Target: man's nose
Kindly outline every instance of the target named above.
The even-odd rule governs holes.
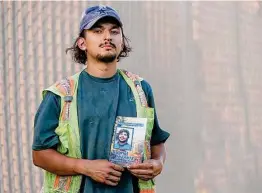
[[[110,40],[112,40],[111,35],[109,30],[105,30],[104,35],[104,40],[112,41]]]

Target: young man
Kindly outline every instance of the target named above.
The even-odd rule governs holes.
[[[72,48],[67,49],[71,51],[75,62],[86,64],[86,69],[65,80],[58,82],[43,92],[43,100],[35,116],[33,148],[33,161],[35,165],[45,170],[45,176],[43,192],[48,193],[58,192],[83,193],[133,193],[154,192],[154,178],[161,173],[165,159],[165,150],[164,143],[170,134],[160,129],[156,115],[152,90],[149,84],[137,76],[127,72],[119,70],[117,66],[118,62],[122,57],[126,57],[131,50],[123,33],[123,25],[117,12],[109,6],[94,6],[85,10],[80,23],[79,36]],[[145,154],[143,163],[134,165],[124,168],[108,161],[116,116],[135,117],[141,117],[148,118],[147,133],[145,148]]]
[[[117,139],[115,143],[114,148],[124,150],[131,150],[131,146],[128,142],[128,140],[130,136],[130,134],[128,130],[126,129],[121,129],[117,135]]]

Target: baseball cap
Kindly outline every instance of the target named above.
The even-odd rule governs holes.
[[[96,22],[101,19],[105,17],[110,17],[114,18],[122,27],[122,23],[118,14],[113,8],[108,6],[102,5],[95,5],[97,6],[93,6],[86,9],[85,10],[82,14],[81,20],[80,23],[80,32],[85,29],[91,29]]]

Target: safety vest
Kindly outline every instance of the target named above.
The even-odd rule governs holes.
[[[47,89],[43,90],[43,98],[48,91],[50,91],[57,95],[61,97],[61,110],[59,120],[59,124],[55,131],[55,132],[59,137],[60,142],[57,148],[57,151],[69,157],[76,158],[81,158],[80,141],[79,127],[77,113],[77,92],[79,76],[81,72],[60,81],[56,83]],[[144,156],[144,160],[150,159],[151,156],[150,143],[154,121],[154,109],[148,107],[147,100],[144,92],[141,85],[141,82],[143,79],[136,75],[131,73],[124,70],[118,70],[126,82],[130,87],[134,96],[136,105],[137,117],[144,118],[148,118],[147,124],[147,128],[145,141]],[[79,193],[82,177],[81,175],[67,176],[61,176],[45,171],[44,174],[44,182],[42,190],[43,193]],[[138,184],[141,193],[155,193],[155,180],[144,181],[139,179]]]

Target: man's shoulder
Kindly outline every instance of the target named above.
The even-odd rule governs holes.
[[[151,87],[148,81],[142,76],[138,73],[136,72],[128,71],[130,70],[121,69],[122,71],[126,73],[129,77],[139,80],[140,80],[141,84],[143,84],[142,86],[144,85],[146,87]]]
[[[137,78],[141,83],[142,88],[145,93],[149,93],[152,92],[152,88],[148,80],[142,76],[139,75],[141,74],[127,70],[124,70],[120,69],[125,72],[126,72],[126,74],[131,76],[132,77],[136,79]]]
[[[147,95],[152,92],[152,88],[150,84],[147,80],[143,79],[141,82],[141,84],[142,88]]]
[[[43,93],[47,92],[45,91],[50,91],[57,95],[62,96],[68,95],[68,93],[70,93],[75,90],[75,86],[77,85],[78,79],[82,71],[79,72],[72,75],[67,76],[58,80],[52,84],[52,85],[45,89],[44,89]]]
[[[123,69],[120,70],[125,73],[128,77],[134,81],[137,80],[141,81],[144,79],[137,73],[135,73],[131,71]]]

